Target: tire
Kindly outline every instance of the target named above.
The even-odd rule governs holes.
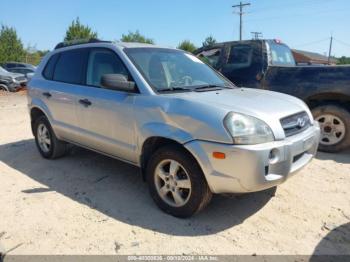
[[[151,196],[160,209],[176,217],[185,218],[189,217],[202,210],[210,202],[212,195],[200,166],[198,164],[191,154],[186,151],[179,146],[173,145],[165,146],[159,149],[151,156],[146,169],[146,176]],[[160,178],[157,174],[156,170],[163,170],[165,179]],[[174,164],[178,166],[176,173],[170,171],[170,166]],[[183,200],[182,204],[176,203],[174,196],[175,195]],[[161,195],[162,189],[166,188],[168,185],[167,194],[163,194],[163,198]],[[175,174],[173,179],[171,173]],[[179,181],[183,182],[181,185]]]
[[[8,87],[5,85],[4,84],[0,84],[0,91],[10,92],[8,91],[10,91]]]
[[[55,135],[51,126],[48,120],[45,116],[40,116],[35,122],[33,127],[35,138],[36,144],[39,151],[42,156],[43,157],[47,159],[55,159],[64,156],[67,150],[67,143],[57,139],[56,135]],[[43,141],[41,138],[39,128],[42,130],[46,129],[47,131],[46,140],[50,142],[51,143],[47,144],[47,148],[44,147],[42,143]]]
[[[350,147],[350,113],[346,110],[339,106],[335,105],[324,105],[312,109],[313,117],[320,123],[321,133],[321,137],[319,146],[319,150],[325,152],[333,153],[341,151],[346,149]]]

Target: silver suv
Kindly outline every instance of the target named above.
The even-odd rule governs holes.
[[[320,131],[307,106],[299,99],[279,93],[236,87],[224,77],[191,54],[179,50],[143,44],[102,42],[94,40],[84,44],[59,45],[43,59],[29,85],[29,106],[32,129],[39,152],[44,158],[53,159],[63,156],[66,152],[68,143],[81,146],[140,167],[144,178],[148,183],[151,196],[162,210],[178,217],[188,217],[204,208],[209,202],[213,193],[245,193],[263,190],[280,184],[310,162],[317,150]]]

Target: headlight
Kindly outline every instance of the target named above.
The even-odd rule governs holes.
[[[243,144],[247,145],[264,143],[274,141],[274,136],[272,131],[268,125],[264,122],[254,117],[249,116],[237,113],[231,112],[226,116],[224,120],[224,124],[227,129],[232,136],[235,144]]]
[[[4,81],[11,82],[13,81],[13,78],[8,76],[2,78]]]

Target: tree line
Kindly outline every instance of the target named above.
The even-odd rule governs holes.
[[[35,65],[39,64],[42,58],[50,50],[38,50],[36,46],[28,45],[26,48],[19,37],[15,28],[1,24],[0,35],[0,64],[11,61],[23,62]],[[87,25],[81,24],[79,17],[76,17],[69,26],[66,31],[63,41],[71,41],[85,39],[98,38],[98,33],[94,31]],[[130,31],[126,34],[123,34],[119,41],[126,42],[134,42],[155,44],[154,40],[143,35],[137,30],[134,32]],[[180,42],[177,48],[190,52],[192,52],[198,48],[189,40],[185,40]],[[211,45],[217,42],[212,36],[208,36],[203,43],[203,46]]]
[[[18,36],[15,28],[4,25],[2,25],[0,32],[0,64],[10,61],[24,62],[37,65],[45,54],[50,51],[46,50],[37,50],[36,46],[29,45],[25,48],[21,40]],[[63,41],[72,41],[82,39],[98,38],[98,33],[94,31],[87,25],[81,24],[79,17],[78,17],[72,21],[72,22],[67,29]],[[126,42],[134,42],[155,44],[154,40],[143,35],[137,30],[134,32],[130,31],[126,34],[123,34],[119,41]],[[194,52],[198,47],[189,40],[183,40],[178,44],[177,48],[190,52]],[[211,46],[217,42],[213,36],[208,36],[202,43],[202,47]],[[337,60],[339,64],[350,64],[350,57],[344,56]]]

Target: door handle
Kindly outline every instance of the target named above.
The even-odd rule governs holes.
[[[91,101],[90,101],[87,99],[81,99],[80,98],[79,103],[85,106],[86,107],[91,106],[92,105]]]
[[[50,98],[52,95],[48,92],[44,92],[41,94],[47,98]]]

